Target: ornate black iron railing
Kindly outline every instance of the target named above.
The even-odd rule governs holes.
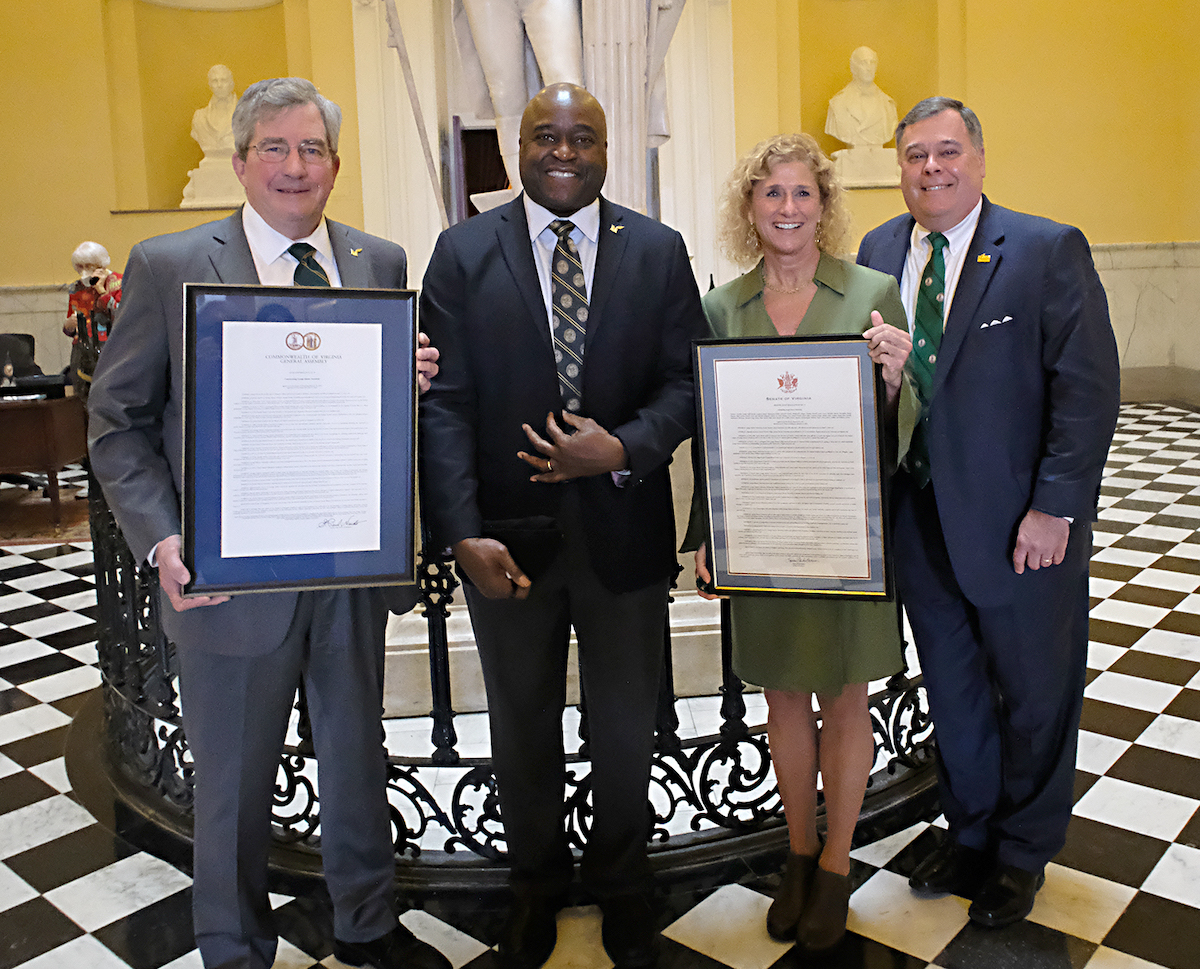
[[[189,832],[193,773],[179,709],[173,648],[159,622],[156,574],[135,562],[96,484],[90,492],[98,606],[98,653],[103,682],[103,751],[106,769],[130,806],[186,838]],[[763,725],[748,726],[742,685],[730,667],[727,608],[722,613],[721,727],[715,735],[681,738],[676,712],[669,648],[660,696],[650,798],[655,813],[650,849],[656,868],[693,867],[703,858],[718,859],[782,843],[784,820]],[[430,884],[504,870],[504,832],[490,760],[459,757],[454,723],[447,630],[448,610],[457,581],[445,560],[424,557],[419,582],[428,630],[432,698],[430,752],[426,757],[390,757],[389,794],[401,881]],[[895,675],[870,701],[877,758],[860,821],[859,839],[869,840],[929,813],[933,802],[932,730],[921,680],[904,673]],[[278,775],[274,813],[277,861],[300,870],[318,870],[320,806],[301,690],[298,744],[286,747]],[[565,811],[571,841],[581,848],[591,820],[586,707],[581,705],[581,748],[569,758]],[[462,772],[444,804],[425,780],[440,767]]]

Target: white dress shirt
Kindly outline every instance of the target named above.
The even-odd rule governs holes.
[[[945,263],[945,279],[943,309],[943,331],[950,312],[952,302],[969,247],[976,230],[983,202],[981,197],[974,207],[960,223],[943,233],[947,240],[947,245],[943,251]],[[932,245],[928,242],[929,230],[915,222],[901,281],[901,294],[912,332],[918,284],[932,252]]]
[[[264,285],[291,286],[298,260],[286,250],[296,242],[304,242],[315,247],[317,263],[326,271],[332,287],[342,286],[333,252],[326,221],[322,216],[317,228],[309,237],[298,240],[289,239],[274,229],[247,202],[242,211],[243,226],[254,262],[260,283]]]
[[[552,275],[551,266],[553,253],[559,239],[550,227],[551,223],[564,217],[556,215],[531,199],[526,192],[522,194],[532,247],[546,311],[547,324],[553,334],[552,295]],[[590,204],[567,217],[576,226],[569,235],[578,250],[585,277],[586,293],[589,299],[592,291],[599,235],[599,197]]]

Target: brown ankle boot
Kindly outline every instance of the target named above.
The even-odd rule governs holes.
[[[778,941],[789,942],[793,940],[809,893],[809,885],[817,865],[817,858],[813,856],[798,855],[789,851],[781,883],[767,914],[766,924],[768,933]]]
[[[811,952],[829,949],[836,945],[845,934],[849,900],[851,892],[849,877],[833,873],[817,866],[810,884],[807,903],[798,923],[796,937],[803,948]]]

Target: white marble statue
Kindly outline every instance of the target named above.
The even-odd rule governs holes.
[[[610,134],[608,174],[603,194],[612,200],[642,211],[646,211],[646,150],[667,140],[664,66],[667,49],[686,0],[455,0],[454,24],[466,88],[475,95],[477,117],[495,117],[502,156],[511,184],[519,187],[518,148],[521,115],[528,98],[544,85],[565,81],[584,85],[604,106]],[[471,196],[481,210],[514,198],[513,189]]]
[[[540,87],[558,82],[584,83],[579,0],[456,0],[454,17],[456,36],[469,88],[478,93],[476,114],[480,117],[494,117],[504,164],[511,186],[519,186],[518,149],[521,116],[528,100]],[[513,198],[514,189],[472,196],[477,208],[485,209]],[[478,82],[480,71],[486,89],[480,93]]]
[[[852,81],[830,99],[825,132],[852,147],[833,152],[836,169],[846,187],[877,187],[898,185],[900,174],[894,151],[882,147],[893,138],[897,120],[895,101],[874,83],[879,57],[871,48],[863,46],[853,52],[850,59]]]
[[[234,138],[232,130],[232,114],[238,100],[232,73],[226,65],[216,64],[208,70],[207,79],[212,95],[207,105],[196,110],[192,118],[191,136],[203,150],[203,157],[198,167],[189,171],[189,181],[184,190],[180,208],[240,205],[244,200],[244,192],[229,161],[234,151]]]

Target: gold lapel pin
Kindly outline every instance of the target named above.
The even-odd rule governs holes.
[[[361,247],[357,248],[351,248],[350,252],[351,255],[356,257],[360,255],[362,251]]]
[[[619,233],[620,230],[624,228],[624,225],[614,224],[610,224],[610,231],[614,233],[614,234]]]
[[[977,263],[990,263],[992,257],[988,254],[981,254],[977,256]]]

